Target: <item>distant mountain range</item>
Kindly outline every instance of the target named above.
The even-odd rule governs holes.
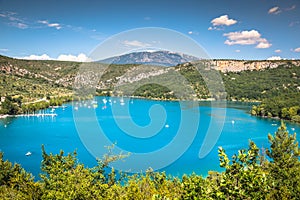
[[[184,54],[167,51],[156,51],[152,52],[148,51],[144,51],[146,52],[135,52],[118,56],[113,57],[98,61],[99,62],[103,63],[116,64],[137,64],[165,66],[169,67],[170,66],[176,66],[176,65],[188,62],[193,61],[199,60],[199,58],[192,56]]]

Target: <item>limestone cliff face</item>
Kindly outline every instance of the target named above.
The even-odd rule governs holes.
[[[289,60],[291,61],[283,60],[273,61],[269,60],[263,61],[255,61],[235,60],[211,60],[210,63],[212,67],[223,72],[238,72],[246,70],[261,70],[269,68],[276,68],[281,65],[294,64],[292,65],[300,66],[300,60]]]

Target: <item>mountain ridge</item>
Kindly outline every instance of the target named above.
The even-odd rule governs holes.
[[[117,56],[115,56],[105,59],[96,62],[111,64],[139,64],[148,65],[167,66],[165,67],[175,66],[179,64],[199,60],[199,58],[185,54],[181,53],[166,51],[143,51],[139,52],[134,52]]]
[[[220,71],[224,73],[227,72],[239,72],[247,70],[263,70],[269,68],[276,68],[281,65],[289,64],[291,65],[300,66],[300,60],[248,60],[226,59],[206,59],[201,60],[198,58],[186,54],[178,53],[167,51],[157,51],[153,52],[135,52],[112,57],[101,60],[95,62],[97,63],[101,63],[119,65],[136,64],[141,65],[145,65],[160,66],[169,67],[178,65],[186,63],[194,63],[200,61],[204,61],[212,68]],[[63,65],[79,65],[83,62],[66,61],[50,60],[29,60],[7,57],[9,56],[0,55],[0,62],[6,62],[10,61],[17,62],[29,62],[54,63],[58,66]],[[54,69],[58,70],[59,66]]]

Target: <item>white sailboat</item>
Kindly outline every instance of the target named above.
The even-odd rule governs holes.
[[[120,105],[123,105],[121,106],[125,105],[124,100],[122,95],[122,98],[120,100]]]

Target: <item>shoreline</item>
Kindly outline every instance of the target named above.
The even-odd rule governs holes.
[[[4,119],[11,116],[12,115],[8,115],[6,114],[4,115],[0,115],[0,119]]]
[[[185,101],[204,102],[208,101],[206,102],[212,101],[216,102],[217,101],[224,101],[224,100],[216,100],[215,98],[203,99],[167,99],[146,97],[136,96],[111,96],[97,95],[93,96],[96,97],[106,97],[123,98],[121,97],[127,98],[131,98],[144,100],[163,101],[169,101],[173,102],[180,101]],[[51,116],[53,117],[58,115],[54,113],[48,113],[40,114],[42,113],[38,113],[36,114],[20,114],[16,115],[0,114],[0,120],[3,119],[17,117],[30,117],[37,116],[35,117],[47,116]],[[253,115],[250,114],[250,115],[258,118],[269,119],[278,120],[282,120],[290,122],[292,122],[294,121],[278,118],[280,117],[269,117],[265,116]],[[251,100],[243,101],[234,99],[232,100],[226,100],[225,101],[230,102],[249,103],[259,103],[262,101],[255,100]],[[47,108],[56,108],[63,107],[65,106],[50,106]],[[66,103],[75,102],[79,100],[74,100],[72,101],[63,102]],[[293,122],[295,123],[297,123],[297,122]]]
[[[195,101],[199,102],[206,101],[224,101],[233,102],[250,103],[260,103],[263,101],[255,100],[238,100],[234,99],[228,100],[227,99],[223,100],[218,100],[214,98],[200,99],[174,99],[176,98],[166,99],[154,97],[150,97],[136,96],[114,96],[100,95],[96,95],[94,96],[101,97],[116,97],[123,98],[121,97],[128,98],[141,99],[146,100],[163,101]]]
[[[55,113],[45,113],[43,114],[27,114],[11,115],[0,115],[0,119],[12,118],[19,117],[42,117],[49,116],[54,117],[58,115]]]

